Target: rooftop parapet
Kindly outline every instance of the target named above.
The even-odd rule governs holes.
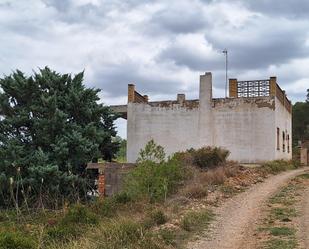
[[[129,84],[128,87],[128,103],[148,103],[148,96],[146,95],[142,95],[136,91],[135,90],[135,85],[133,84]]]
[[[287,97],[285,91],[283,91],[277,83],[276,77],[270,77],[269,79],[263,80],[238,81],[237,79],[229,79],[229,98],[244,98],[259,97],[272,96],[276,96],[280,102],[284,105],[286,109],[290,112],[292,111],[292,107],[291,102]]]

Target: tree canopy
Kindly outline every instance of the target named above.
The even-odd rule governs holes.
[[[18,70],[0,80],[0,189],[0,200],[10,194],[8,189],[12,188],[17,190],[18,186],[29,187],[30,191],[29,196],[40,190],[45,188],[48,193],[55,193],[70,194],[70,187],[80,184],[80,176],[84,176],[86,163],[100,158],[111,160],[117,151],[119,144],[112,139],[116,134],[113,122],[117,118],[108,107],[98,103],[99,99],[98,95],[99,90],[86,88],[83,83],[83,72],[79,73],[74,76],[67,74],[59,74],[47,67],[28,77]]]
[[[302,141],[309,140],[309,88],[307,91],[307,98],[306,102],[296,102],[293,106],[293,141],[294,145],[296,145],[298,141]]]

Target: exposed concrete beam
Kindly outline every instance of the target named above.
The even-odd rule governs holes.
[[[110,106],[110,107],[112,111],[121,115],[121,118],[127,119],[127,105],[114,105]]]

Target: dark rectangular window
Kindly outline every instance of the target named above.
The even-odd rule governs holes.
[[[280,130],[277,126],[277,150],[280,150]]]
[[[290,138],[288,134],[287,137],[287,152],[290,153]]]
[[[285,133],[283,130],[282,135],[282,147],[284,153],[285,151]]]

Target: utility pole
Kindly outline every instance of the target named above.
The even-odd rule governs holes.
[[[222,51],[225,55],[225,60],[226,58],[225,63],[225,71],[226,69],[225,76],[225,82],[226,80],[225,85],[225,98],[227,98],[227,94],[228,80],[228,51],[226,48]]]

